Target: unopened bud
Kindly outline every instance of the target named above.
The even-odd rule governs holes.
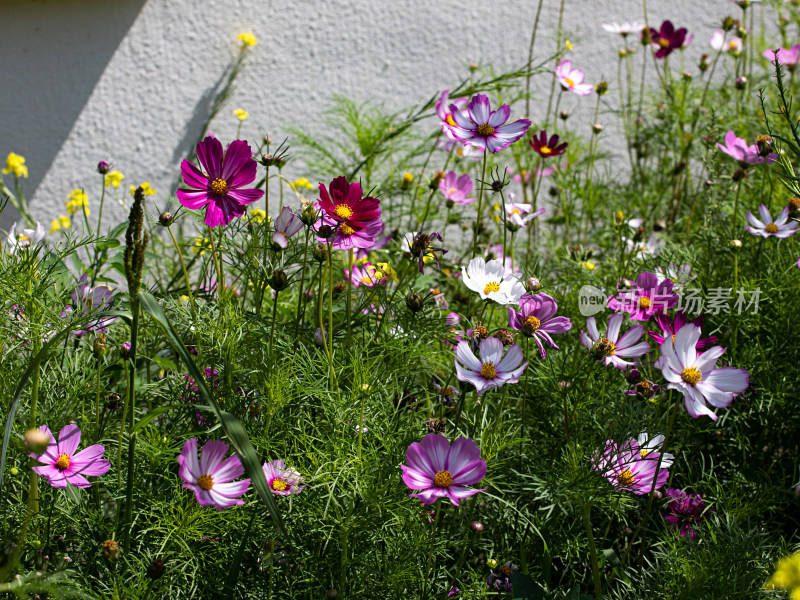
[[[131,343],[129,342],[124,342],[120,347],[120,354],[123,359],[126,360],[129,358],[131,351]]]
[[[732,180],[735,182],[738,182],[743,179],[747,177],[747,173],[746,169],[740,167],[736,170],[732,176]]]
[[[559,114],[559,118],[562,120],[566,121],[569,118],[570,114],[567,110],[562,110]]]
[[[171,225],[174,219],[172,213],[168,212],[164,212],[159,215],[159,224],[162,226],[167,227]]]
[[[440,182],[444,179],[445,175],[444,171],[439,170],[434,173],[432,177],[429,186],[431,190],[438,189]]]
[[[608,91],[608,82],[603,80],[603,81],[598,82],[595,86],[595,91],[599,96],[605,95]]]
[[[410,310],[415,313],[423,308],[424,301],[423,297],[416,293],[410,292],[406,297],[406,304],[409,309]]]
[[[722,22],[721,27],[725,32],[729,31],[733,28],[735,24],[734,19],[733,17],[729,15],[729,16],[725,17]]]
[[[596,135],[602,132],[603,130],[603,125],[599,123],[594,123],[592,126],[592,132]]]
[[[313,340],[316,345],[320,347],[325,347],[325,340],[322,332],[320,328],[317,328],[314,333]]]
[[[571,388],[571,382],[567,381],[559,381],[558,385],[561,390],[565,391]]]
[[[641,374],[639,370],[635,368],[633,368],[626,373],[626,379],[630,384],[634,384],[638,383],[641,379]]]
[[[616,212],[614,216],[615,218],[615,224],[619,226],[620,226],[624,224],[624,212],[620,210]]]
[[[701,72],[705,72],[710,67],[708,54],[703,53],[698,64],[698,67]]]
[[[317,262],[321,263],[326,261],[328,254],[328,248],[326,244],[322,243],[316,243],[312,251],[312,256]]]
[[[150,565],[147,570],[147,576],[152,580],[156,580],[162,577],[165,571],[165,566],[164,562],[160,559],[155,559]]]
[[[744,89],[747,85],[748,81],[746,77],[742,76],[738,77],[737,77],[735,81],[735,85],[736,89],[740,90]]]
[[[691,81],[693,77],[692,73],[691,73],[687,71],[683,71],[682,73],[682,77],[684,81]]]
[[[31,453],[40,454],[46,449],[51,440],[51,437],[41,429],[35,428],[36,429],[31,429],[25,432],[23,436],[24,442],[27,448]]]
[[[470,524],[470,529],[475,532],[479,533],[483,531],[484,529],[484,524],[479,521],[472,521]]]
[[[102,174],[106,174],[109,170],[110,169],[110,165],[107,161],[103,160],[100,160],[97,166],[97,169],[98,173]]]
[[[644,27],[641,32],[641,43],[643,46],[647,46],[651,44],[651,33],[649,27]]]
[[[732,240],[731,240],[729,245],[732,250],[737,250],[741,249],[743,245],[740,239],[734,239]]]
[[[323,239],[327,239],[331,237],[334,233],[334,228],[329,225],[323,225],[319,227],[317,232],[318,236]]]
[[[414,177],[413,176],[410,172],[405,172],[402,177],[401,187],[403,190],[408,189],[408,188],[413,181]]]
[[[310,226],[317,221],[317,214],[315,209],[312,204],[307,204],[302,210],[299,216],[300,219],[305,225]]]
[[[94,341],[93,348],[93,353],[95,357],[99,359],[106,351],[107,348],[106,343],[106,333],[98,333]]]
[[[526,290],[530,293],[535,293],[539,291],[542,287],[540,282],[537,278],[533,277],[529,277],[525,283]]]
[[[282,291],[288,287],[288,277],[286,273],[281,269],[275,269],[272,275],[269,280],[270,287],[278,292]]]

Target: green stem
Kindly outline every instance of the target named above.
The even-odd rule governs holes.
[[[95,420],[94,437],[95,441],[99,441],[100,422],[99,424],[100,416],[100,399],[101,375],[102,363],[100,358],[97,358],[96,381],[95,413]]]
[[[424,600],[427,598],[427,594],[434,544],[441,511],[441,501],[437,499],[436,506],[436,511],[433,525],[426,563],[425,574],[422,598]]]
[[[596,548],[590,516],[591,508],[591,503],[587,502],[583,504],[583,519],[589,544],[595,593],[596,600],[600,600],[602,596],[602,586],[601,582]]]
[[[214,238],[213,231],[210,226],[207,226],[208,229],[212,255],[214,260],[217,277],[217,288],[218,298],[220,302],[222,301],[224,284],[224,281],[222,269],[217,253]]]
[[[478,235],[480,230],[481,220],[482,203],[484,192],[484,186],[483,181],[485,177],[486,166],[488,150],[484,150],[483,157],[480,184],[477,212],[475,227],[473,238],[473,257],[477,256],[477,245]]]
[[[133,492],[135,461],[135,450],[136,436],[133,430],[134,426],[135,399],[136,356],[140,306],[137,296],[131,296],[131,310],[132,314],[130,359],[131,364],[128,385],[130,405],[129,418],[129,425],[130,431],[129,436],[126,493],[124,518],[126,550],[130,549],[131,534],[126,529],[131,525],[133,510]]]
[[[306,265],[307,265],[308,243],[310,232],[310,228],[306,227],[303,260],[303,264],[301,274],[300,283],[296,316],[295,331],[294,335],[295,339],[295,348],[297,347],[299,330],[299,325],[301,314],[301,310],[303,299]]]
[[[347,286],[347,303],[346,307],[347,325],[347,342],[348,348],[350,347],[352,334],[352,289],[353,267],[353,249],[351,248],[348,253],[348,261],[349,275],[347,278],[348,285]],[[360,451],[360,444],[359,449]]]
[[[277,289],[275,291],[275,296],[273,304],[272,319],[270,334],[269,348],[270,366],[273,361],[273,347],[274,337],[275,325],[277,318],[277,310],[279,293]]]
[[[171,229],[171,225],[167,227],[180,261],[184,277],[188,295],[190,300],[190,305],[193,322],[195,325],[197,321],[195,298],[193,296],[191,285],[186,266],[181,250]]]

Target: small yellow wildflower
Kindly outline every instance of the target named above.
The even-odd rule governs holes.
[[[370,390],[370,385],[366,383],[363,383],[361,387],[362,391],[366,391],[365,392]]]
[[[71,222],[70,218],[66,215],[60,215],[58,218],[51,221],[51,227],[49,233],[51,234],[62,229],[67,229],[71,227]]]
[[[192,254],[199,254],[201,257],[205,252],[207,250],[211,250],[211,244],[209,239],[204,237],[199,237],[194,239],[194,245],[191,249]]]
[[[245,120],[249,117],[249,113],[240,108],[238,108],[232,111],[233,116],[234,115],[241,121]]]
[[[408,172],[404,172],[402,180],[405,185],[408,185],[413,182],[414,177],[412,173]]]
[[[142,187],[144,196],[151,196],[157,193],[156,189],[151,187],[151,185],[149,182],[145,182],[139,185]],[[133,196],[137,188],[136,186],[130,185],[130,195]]]
[[[6,159],[6,166],[2,171],[2,173],[7,174],[13,172],[16,177],[21,177],[28,178],[28,170],[25,164],[25,158],[22,156],[11,152]]]
[[[587,270],[592,271],[596,269],[596,264],[592,261],[588,260],[586,261],[581,261],[580,263],[581,267]]]
[[[311,189],[311,190],[315,189],[313,185],[307,178],[302,177],[289,184],[289,187],[295,191],[297,191],[301,188]]]
[[[266,216],[266,212],[263,210],[258,208],[254,208],[249,211],[250,215],[251,215],[251,219],[257,223],[261,223],[265,220]]]
[[[104,181],[105,187],[111,186],[117,188],[120,186],[121,182],[124,178],[124,175],[120,172],[115,170],[107,173],[104,177]]]
[[[568,50],[572,50],[574,47],[573,43],[569,40],[566,40],[565,44],[565,48]]]
[[[791,600],[800,600],[800,552],[788,557],[786,557],[780,560],[773,575],[764,585],[764,589],[768,590],[781,589],[790,592],[790,596]]]
[[[395,282],[399,282],[396,270],[391,267],[388,262],[378,262],[377,266],[383,276]]]
[[[86,216],[90,215],[88,208],[88,195],[81,189],[75,189],[68,195],[68,200],[65,204],[69,215],[74,215],[78,210],[82,208]]]
[[[236,37],[237,39],[243,42],[243,47],[248,46],[254,46],[257,44],[257,40],[255,36],[250,32],[245,32]]]
[[[491,568],[495,568],[498,564],[497,560],[492,558],[491,558],[487,560],[487,565]]]

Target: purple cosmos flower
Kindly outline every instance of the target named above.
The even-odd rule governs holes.
[[[196,210],[206,207],[204,223],[212,228],[230,223],[234,217],[241,217],[244,213],[247,205],[259,200],[265,191],[257,189],[243,189],[254,181],[257,171],[257,164],[252,158],[251,148],[245,140],[234,140],[223,153],[222,143],[216,138],[208,136],[196,146],[196,153],[203,172],[188,160],[184,159],[181,166],[183,179],[189,189],[179,188],[176,193],[180,204],[191,210]]]
[[[406,450],[406,464],[401,465],[404,483],[412,490],[421,490],[408,496],[419,498],[423,504],[432,504],[440,498],[448,498],[453,505],[458,506],[460,501],[485,489],[473,489],[465,487],[480,482],[486,474],[486,461],[480,458],[480,450],[472,439],[460,437],[451,446],[444,436],[437,434],[428,434],[419,442],[412,442]]]
[[[754,235],[758,235],[764,238],[772,236],[782,239],[786,238],[792,235],[800,224],[796,220],[788,221],[789,210],[788,206],[784,207],[777,219],[773,221],[766,206],[762,203],[758,209],[761,220],[755,218],[749,210],[746,215],[748,223],[746,227],[749,232]]]
[[[462,340],[456,345],[454,362],[458,380],[470,383],[475,386],[478,397],[491,388],[502,387],[505,383],[517,383],[528,364],[527,360],[523,364],[524,359],[520,345],[512,345],[503,356],[503,343],[495,337],[488,337],[481,341],[479,347],[480,359],[475,356],[468,342]]]
[[[463,206],[470,204],[476,200],[476,198],[467,198],[468,195],[472,193],[473,188],[473,184],[470,177],[467,173],[457,176],[456,171],[449,171],[439,184],[439,189],[443,194],[447,200]]]
[[[434,247],[431,245],[434,240],[443,241],[441,234],[434,232],[427,234],[422,232],[406,234],[404,238],[405,243],[412,257],[418,257],[418,264],[419,272],[424,274],[424,265],[425,259],[429,260],[432,258],[436,260],[436,265],[437,271],[440,267],[438,254],[439,252],[442,256],[449,251],[442,247]]]
[[[238,498],[246,492],[250,483],[250,478],[237,481],[232,481],[244,473],[244,469],[238,456],[234,454],[224,461],[229,447],[224,441],[207,440],[203,446],[201,454],[198,461],[196,437],[186,441],[178,460],[180,477],[186,482],[181,487],[192,490],[200,506],[213,506],[219,511],[237,504],[242,506],[245,502]]]
[[[791,70],[793,70],[800,61],[800,44],[795,44],[789,49],[787,49],[780,47],[774,50],[770,49],[766,50],[763,54],[764,57],[773,62],[777,56],[778,63],[785,66]]]
[[[660,386],[651,381],[646,379],[642,379],[630,388],[622,393],[630,397],[638,397],[647,400],[651,400],[655,395],[660,394],[662,390]]]
[[[298,494],[307,486],[301,485],[305,480],[296,469],[292,468],[287,469],[283,461],[279,459],[272,462],[265,462],[262,467],[265,476],[268,484],[273,494],[280,495],[293,495]]]
[[[745,139],[736,137],[734,130],[729,130],[725,137],[725,146],[719,143],[715,144],[726,154],[743,164],[753,165],[754,164],[770,164],[777,161],[777,154],[772,153],[765,157],[760,155],[757,144],[748,145]]]
[[[648,336],[656,342],[659,346],[668,338],[674,340],[675,336],[682,328],[688,324],[702,328],[704,321],[705,315],[700,315],[694,319],[688,321],[688,315],[682,310],[676,313],[673,321],[664,313],[660,313],[656,315],[656,319],[660,332],[650,331],[647,332]],[[713,336],[699,339],[696,346],[696,351],[703,351],[718,341],[718,337]]]
[[[659,365],[663,376],[669,383],[667,388],[680,390],[684,395],[686,408],[690,415],[695,418],[705,415],[716,421],[718,416],[706,406],[706,402],[717,408],[723,408],[730,405],[735,396],[745,391],[749,385],[749,374],[746,370],[727,367],[716,369],[715,365],[726,349],[719,346],[713,347],[699,355],[696,349],[701,333],[700,328],[695,325],[687,324],[676,333],[674,341],[666,338],[660,347],[662,356]]]
[[[647,342],[638,342],[643,335],[644,329],[642,325],[636,325],[630,329],[620,338],[620,329],[624,318],[622,314],[617,313],[609,317],[606,336],[600,336],[594,317],[588,317],[586,325],[588,334],[581,330],[580,343],[590,350],[591,355],[595,358],[604,361],[605,366],[612,365],[623,370],[635,363],[623,360],[623,358],[635,358],[643,356],[648,353],[650,349]]]
[[[363,192],[359,183],[349,183],[345,177],[341,176],[332,180],[330,184],[330,192],[323,183],[319,184],[320,197],[318,201],[319,208],[323,211],[322,224],[337,228],[333,244],[334,249],[370,248],[374,245],[376,236],[382,232],[381,211],[378,199],[371,197],[363,197]],[[324,242],[323,237],[318,240]]]
[[[509,561],[504,564],[495,568],[491,574],[487,578],[487,586],[490,591],[501,593],[508,593],[512,592],[511,573],[514,571],[519,571],[519,567],[510,561]]]
[[[671,279],[665,279],[659,283],[656,273],[644,272],[638,276],[634,287],[627,289],[618,282],[618,293],[608,299],[607,305],[611,310],[629,313],[632,320],[647,321],[653,316],[677,305],[679,296],[673,292],[673,283]]]
[[[463,114],[468,103],[468,99],[463,97],[454,99],[449,99],[449,90],[444,90],[441,95],[439,100],[435,102],[435,111],[438,117],[441,121],[442,131],[450,141],[458,141],[447,126],[455,126],[456,124],[452,116],[451,110],[451,106],[455,106],[458,112]]]
[[[303,224],[299,217],[288,207],[284,207],[276,220],[275,225],[276,230],[271,239],[279,248],[284,249],[288,246],[288,240],[303,228]]]
[[[694,526],[704,522],[705,518],[704,514],[706,505],[700,494],[692,493],[673,488],[666,488],[665,495],[670,501],[663,516],[665,521],[680,531],[681,537],[688,537],[693,540],[697,540],[697,535],[694,530]]]
[[[630,440],[622,444],[618,444],[612,440],[608,440],[602,454],[598,452],[592,457],[592,466],[615,487],[628,490],[638,495],[646,494],[665,485],[669,477],[669,471],[662,458],[659,466],[660,455],[655,452],[648,452],[643,455],[635,440]],[[653,488],[654,479],[657,483]]]
[[[690,35],[687,42],[687,29],[683,28],[675,29],[671,21],[665,19],[658,30],[650,27],[650,32],[651,42],[659,48],[655,53],[655,58],[661,59],[670,55],[675,49],[679,49],[688,45],[692,40]]]
[[[562,59],[556,67],[554,72],[558,81],[564,90],[571,91],[580,96],[586,96],[594,92],[594,87],[590,84],[584,82],[585,74],[581,69],[573,68],[572,61],[568,59]],[[531,142],[533,144],[534,137]]]
[[[488,149],[492,153],[498,153],[525,135],[531,123],[528,119],[521,119],[509,124],[505,124],[510,116],[510,109],[508,105],[502,105],[497,111],[491,111],[488,97],[482,94],[478,94],[471,99],[468,108],[468,115],[463,115],[455,104],[450,105],[451,115],[456,124],[447,126],[455,138],[463,143],[483,149]]]
[[[552,339],[550,334],[560,334],[569,331],[572,325],[569,318],[561,316],[555,317],[558,307],[556,301],[549,295],[541,293],[534,295],[525,294],[521,297],[519,303],[519,311],[515,311],[512,307],[508,307],[508,327],[522,332],[525,336],[533,338],[540,350],[542,359],[546,358],[546,352],[542,341],[546,342],[551,348],[559,349]]]
[[[88,488],[92,486],[85,476],[97,476],[105,474],[110,469],[110,462],[106,459],[102,458],[105,450],[104,446],[97,444],[88,447],[81,451],[76,453],[81,437],[81,431],[76,425],[68,424],[61,429],[57,443],[47,425],[39,427],[39,431],[43,432],[49,439],[46,449],[40,454],[30,453],[30,457],[45,465],[33,467],[33,471],[45,478],[53,488],[66,488],[68,484],[80,488]]]
[[[67,306],[62,312],[62,318],[70,321],[75,316],[84,317],[94,312],[105,310],[109,308],[114,298],[112,290],[104,284],[93,288],[89,286],[88,274],[84,273],[78,282],[78,284],[71,294],[71,299],[74,306]],[[86,335],[90,332],[106,332],[108,327],[116,321],[117,317],[112,316],[103,318],[94,319],[83,325],[84,329],[73,331],[73,334],[80,337]]]
[[[542,130],[530,139],[529,143],[532,149],[544,158],[555,156],[559,156],[564,154],[569,142],[563,142],[559,144],[559,134],[554,134],[548,139],[546,130]]]

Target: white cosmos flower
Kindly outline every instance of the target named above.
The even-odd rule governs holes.
[[[661,468],[668,468],[674,463],[674,456],[668,453],[664,454],[662,452],[662,446],[664,442],[665,436],[660,434],[650,438],[648,432],[643,432],[637,436],[636,445],[643,459],[652,452],[663,455],[661,457]]]
[[[17,224],[13,224],[8,234],[7,243],[8,252],[13,256],[20,249],[25,249],[37,245],[45,239],[47,235],[43,225],[38,220],[36,229],[22,229],[19,235],[16,234]]]
[[[519,300],[526,292],[524,285],[520,279],[514,274],[506,275],[503,261],[496,259],[486,262],[482,257],[474,257],[467,267],[462,267],[462,277],[465,285],[470,289],[479,293],[481,299],[489,299],[504,305],[517,304]]]

